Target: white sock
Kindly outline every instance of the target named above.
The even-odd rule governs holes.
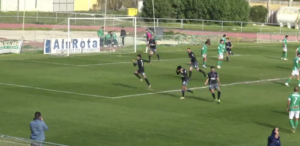
[[[146,47],[146,52],[145,50],[146,54],[148,51],[148,47]]]

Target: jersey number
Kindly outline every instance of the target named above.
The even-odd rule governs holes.
[[[298,97],[295,97],[294,105],[295,104],[296,104]]]

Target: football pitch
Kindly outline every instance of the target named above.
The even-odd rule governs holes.
[[[233,55],[228,62],[224,61],[221,69],[216,69],[220,76],[222,96],[222,104],[213,103],[213,98],[204,83],[206,79],[202,74],[194,70],[188,87],[194,89],[194,94],[186,93],[186,100],[180,100],[181,77],[175,73],[176,66],[180,65],[187,69],[190,67],[186,48],[190,47],[195,54],[200,65],[203,63],[200,53],[201,46],[160,47],[157,49],[162,61],[157,61],[157,56],[152,57],[153,65],[145,63],[145,72],[152,86],[152,90],[148,89],[145,81],[141,82],[133,74],[137,67],[133,67],[132,60],[136,58],[136,53],[119,54],[72,55],[68,57],[56,57],[38,54],[4,55],[0,57],[0,90],[1,94],[0,103],[0,111],[1,117],[0,124],[1,134],[26,138],[30,137],[29,122],[33,119],[34,112],[40,111],[49,129],[46,133],[46,141],[74,146],[210,146],[253,146],[266,145],[268,136],[276,125],[280,128],[281,141],[283,145],[299,145],[300,128],[295,134],[290,133],[291,128],[286,110],[288,95],[293,92],[293,87],[297,85],[296,79],[292,80],[289,87],[282,85],[291,74],[297,44],[288,44],[288,61],[280,60],[282,52],[282,44],[277,43],[273,44],[234,44]],[[217,66],[217,45],[208,46],[208,66]],[[144,60],[148,60],[148,54],[141,53]],[[211,67],[207,67],[204,71],[209,72]],[[137,51],[144,52],[144,48],[142,47]]]

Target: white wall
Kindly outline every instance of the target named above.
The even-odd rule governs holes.
[[[19,0],[19,11],[24,11],[24,2],[25,4],[25,11],[34,11],[35,10],[36,2],[35,4],[36,0]]]
[[[17,11],[18,9],[18,0],[2,0],[1,3],[1,11]]]
[[[53,0],[8,0],[2,0],[1,7],[1,11],[24,11],[24,2],[25,4],[25,11],[37,11],[52,12],[53,10]],[[19,5],[18,2],[18,1],[19,1]],[[36,3],[37,1],[37,5]]]
[[[38,11],[49,12],[53,12],[53,0],[38,0],[37,5],[37,9]]]

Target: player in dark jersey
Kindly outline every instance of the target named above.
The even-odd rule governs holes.
[[[214,67],[211,67],[211,72],[208,73],[208,77],[205,83],[206,86],[208,82],[209,86],[209,89],[211,92],[214,99],[214,102],[218,101],[216,102],[221,103],[220,99],[221,95],[221,91],[219,86],[221,85],[219,78],[219,76],[217,72],[216,73]],[[218,90],[218,100],[216,100],[215,95],[214,89],[215,91],[215,89]]]
[[[158,60],[160,60],[160,58],[159,53],[158,55],[156,50],[157,42],[156,41],[153,37],[152,35],[151,38],[149,40],[150,51],[149,54],[149,63],[152,64],[151,61],[151,57],[153,53],[158,57]]]
[[[226,52],[227,50],[226,57],[227,61],[229,61],[229,56],[233,55],[232,50],[233,45],[232,44],[229,38],[227,38],[226,45]]]
[[[188,79],[187,74],[187,70],[183,68],[180,66],[178,66],[176,72],[178,76],[180,74],[181,75],[182,83],[182,89],[181,87],[182,93],[182,97],[179,99],[185,99],[185,91],[192,93],[193,93],[193,91],[189,89],[187,89]]]
[[[189,79],[190,79],[192,75],[192,71],[194,67],[198,72],[203,73],[204,77],[206,77],[206,74],[203,70],[199,69],[199,67],[198,63],[194,54],[189,47],[187,50],[189,58],[191,59],[190,63],[191,65],[189,69]]]
[[[144,70],[144,62],[141,57],[141,54],[138,54],[137,56],[137,60],[134,60],[133,65],[136,66],[136,65],[138,66],[138,70],[134,72],[135,76],[137,76],[140,80],[141,82],[142,80],[142,79],[139,74],[141,74],[144,79],[146,82],[150,90],[151,86],[151,84],[149,82],[148,78],[147,78],[145,73]]]

